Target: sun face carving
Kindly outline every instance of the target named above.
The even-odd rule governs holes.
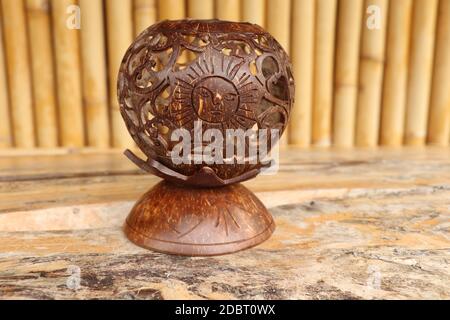
[[[194,88],[192,92],[192,104],[197,114],[202,120],[213,123],[221,123],[231,118],[235,113],[239,106],[239,96],[237,91],[233,84],[228,80],[213,76],[202,79]]]
[[[192,64],[187,68],[174,76],[175,89],[173,93],[172,114],[176,123],[181,126],[192,129],[193,121],[202,120],[206,128],[218,128],[224,130],[232,128],[250,129],[257,120],[254,112],[257,102],[260,98],[257,83],[251,74],[241,68],[245,61],[237,57],[232,57],[224,55],[218,58],[207,49],[198,59],[196,63]],[[216,63],[216,59],[221,60]]]

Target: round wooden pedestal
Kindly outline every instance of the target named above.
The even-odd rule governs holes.
[[[218,255],[234,252],[254,246],[269,238],[276,226],[270,214],[258,198],[250,191],[240,184],[236,184],[215,188],[199,188],[185,187],[162,181],[151,189],[138,200],[128,216],[125,225],[125,233],[130,240],[140,246],[157,251],[172,254],[196,256]]]

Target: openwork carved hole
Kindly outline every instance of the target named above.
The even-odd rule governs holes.
[[[180,34],[181,38],[185,41],[185,43],[191,44],[196,37],[190,34]]]
[[[126,108],[133,109],[133,105],[131,97],[127,97],[123,100],[125,101]]]
[[[271,56],[266,56],[268,57],[265,57],[262,63],[262,73],[263,75],[266,79],[279,72],[278,64],[277,63],[275,59]]]
[[[152,65],[151,69],[155,72],[159,72],[166,68],[167,65],[173,52],[173,48],[169,48],[163,51],[159,52],[158,52],[152,55]]]
[[[255,41],[260,45],[263,47],[268,48],[270,48],[267,37],[263,35],[260,35],[256,37]]]
[[[164,114],[166,111],[170,103],[170,98],[169,100],[170,94],[169,87],[166,87],[165,89],[160,92],[155,101],[156,109],[159,114]]]
[[[276,97],[282,100],[287,100],[289,96],[289,94],[288,89],[289,91],[288,83],[285,76],[279,76],[278,78],[274,79],[271,86],[268,88],[270,88],[270,92]]]
[[[140,88],[148,88],[152,86],[153,85],[153,81],[151,80],[155,79],[155,76],[147,69],[143,69],[142,71],[137,74],[136,81],[136,86]]]
[[[163,153],[162,151],[162,156],[167,156],[173,148],[174,143],[170,140],[171,131],[169,127],[167,125],[158,123],[157,125],[158,139],[159,145],[161,145],[164,149]]]
[[[286,67],[286,72],[288,76],[289,84],[289,85],[293,86],[294,84],[294,79],[292,73],[292,71],[290,67]]]
[[[222,54],[223,54],[227,56],[230,56],[231,55],[231,51],[233,51],[229,48],[224,48],[221,50]]]
[[[144,103],[144,104],[141,111],[141,122],[145,124],[146,123],[151,119],[153,118],[152,105],[150,100],[149,100]]]
[[[269,114],[264,118],[263,123],[264,127],[268,128],[277,129],[281,130],[283,125],[286,121],[284,117],[283,113],[275,111]]]
[[[188,42],[193,46],[202,48],[207,46],[210,44],[210,40],[208,36],[209,35],[197,36],[190,36],[192,35],[188,36]]]
[[[145,145],[152,146],[157,144],[155,143],[154,143],[146,133],[142,132],[140,132],[139,135],[140,139],[141,139],[147,144]]]
[[[259,124],[261,128],[276,129],[280,130],[280,135],[284,128],[287,123],[287,115],[284,109],[280,106],[276,104],[271,103],[270,101],[265,101],[260,109],[265,111],[261,113],[260,116]]]
[[[222,52],[226,51],[224,52],[230,53],[226,55],[243,56],[248,55],[252,53],[253,51],[249,44],[246,43],[242,41],[234,40],[230,40],[232,41],[228,41],[221,45],[223,46]]]
[[[169,128],[167,126],[163,125],[158,125],[158,129],[159,133],[165,136],[169,133]]]
[[[137,116],[134,110],[132,109],[130,109],[126,108],[125,111],[127,114],[129,118],[133,123],[136,127],[137,126],[139,125],[139,121]]]
[[[184,48],[180,50],[180,51],[177,58],[172,70],[175,72],[182,70],[183,70],[193,62],[193,61],[197,59],[198,55],[196,52]]]
[[[267,111],[267,110],[273,106],[274,106],[274,103],[271,102],[265,98],[263,98],[259,104],[258,107],[257,112],[258,114],[262,114]]]
[[[210,43],[209,38],[206,36],[202,38],[197,38],[195,42],[194,40],[194,44],[196,44],[201,47],[205,47],[209,45]]]
[[[159,33],[155,35],[154,36],[149,42],[150,47],[151,46],[153,50],[159,50],[163,49],[167,46],[168,42],[168,37],[161,33]]]
[[[256,63],[253,59],[249,64],[249,68],[250,72],[253,76],[257,75],[258,71],[257,68]]]
[[[128,72],[131,74],[133,74],[137,68],[139,66],[142,64],[145,58],[148,53],[148,49],[147,48],[143,48],[134,55],[132,56],[128,65]]]

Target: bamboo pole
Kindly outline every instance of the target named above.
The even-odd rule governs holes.
[[[32,75],[36,129],[37,143],[39,147],[53,148],[58,145],[57,121],[55,91],[55,82],[53,64],[53,54],[52,49],[50,23],[49,0],[26,0],[29,39],[30,44]]]
[[[214,0],[189,0],[187,1],[188,5],[188,17],[194,19],[212,19],[214,16]]]
[[[24,5],[23,0],[2,0],[2,15],[4,31],[4,38],[6,57],[6,62],[8,73],[9,94],[10,100],[15,146],[25,148],[30,148],[35,146],[33,113],[32,106],[32,93],[29,61],[27,41],[27,35]]]
[[[69,11],[77,8],[69,7],[77,2],[69,0],[52,0],[52,12],[54,32],[54,43],[56,62],[58,99],[61,142],[63,146],[69,146],[80,147],[84,145],[84,132],[81,83],[78,30],[71,23],[77,21],[76,11]]]
[[[108,41],[109,71],[109,86],[111,113],[112,133],[112,139],[113,147],[128,147],[132,146],[131,139],[124,122],[121,116],[117,96],[117,76],[122,58],[132,41],[133,30],[132,19],[132,4],[131,0],[111,0],[106,2]]]
[[[267,30],[282,46],[286,52],[289,52],[290,47],[289,44],[290,40],[291,4],[291,0],[267,0]]]
[[[134,0],[134,33],[136,37],[144,30],[156,22],[157,14],[156,0]]]
[[[267,0],[267,13],[266,28],[269,33],[281,44],[285,51],[289,53],[290,45],[290,28],[291,4],[291,0]],[[289,126],[286,129],[286,133],[281,137],[280,141],[280,145],[284,146],[288,144],[289,134],[290,129]]]
[[[357,103],[356,134],[356,145],[364,147],[375,147],[378,143],[380,118],[381,108],[381,102],[382,86],[384,66],[385,42],[388,0],[366,0],[364,7],[366,11],[366,26],[363,27],[359,63],[359,91]],[[374,11],[370,11],[372,7]]]
[[[5,62],[2,31],[2,23],[0,23],[0,119],[3,119],[0,122],[0,149],[4,148],[8,148],[12,147],[12,134],[10,122],[10,117],[9,102],[7,80],[6,67]]]
[[[340,0],[338,5],[337,36],[336,40],[335,75],[334,109],[333,126],[333,142],[336,146],[345,147],[353,146],[354,142],[354,133],[358,84],[358,62],[360,37],[362,18],[362,0]]]
[[[435,56],[430,107],[430,115],[428,129],[428,141],[433,144],[447,146],[449,142],[450,126],[450,0],[440,0],[439,4]]]
[[[163,20],[167,19],[172,20],[182,19],[186,17],[186,13],[185,2],[184,0],[159,0],[158,4],[158,8],[159,20]]]
[[[381,121],[380,144],[390,146],[399,146],[403,143],[403,139],[405,112],[409,54],[409,38],[411,22],[412,6],[412,0],[396,0],[389,3],[388,23],[385,65],[385,69],[383,85],[382,110]]]
[[[257,24],[262,27],[266,26],[265,25],[266,0],[242,0],[242,9],[241,7],[242,15],[242,21]]]
[[[296,83],[295,98],[295,104],[291,115],[289,137],[289,143],[304,147],[310,146],[311,140],[312,104],[312,93],[313,71],[314,61],[313,57],[314,49],[314,32],[315,2],[308,0],[297,0],[293,2],[292,16],[291,58],[293,66],[293,75]]]
[[[312,142],[318,146],[329,146],[331,143],[331,126],[333,91],[333,80],[335,31],[337,0],[318,0],[316,6],[314,57],[313,101]]]
[[[215,7],[215,17],[222,20],[231,21],[240,21],[241,17],[240,10],[240,1],[238,0],[216,0]]]
[[[109,146],[110,140],[108,112],[107,76],[106,71],[106,53],[104,41],[105,34],[104,29],[103,4],[102,0],[79,0],[79,4],[83,15],[81,22],[81,46],[82,68],[83,98],[86,115],[87,145],[101,148],[105,148]]]
[[[184,19],[186,16],[186,6],[184,0],[170,0],[166,1],[164,0],[160,0],[158,9],[159,13],[159,20],[163,20],[167,19],[172,20]],[[181,60],[178,60],[183,62],[187,61],[188,55],[192,53],[184,52],[181,55]]]
[[[409,68],[410,72],[409,77],[407,93],[406,118],[405,129],[405,143],[408,145],[424,145],[427,129],[428,106],[429,102],[433,61],[434,34],[438,0],[414,0],[411,41],[410,62]]]

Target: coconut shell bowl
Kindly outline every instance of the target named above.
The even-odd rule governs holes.
[[[286,128],[293,103],[294,83],[288,56],[278,42],[262,28],[254,24],[209,20],[188,20],[170,21],[166,20],[151,26],[141,33],[128,49],[121,63],[118,79],[118,95],[120,110],[128,130],[137,146],[145,156],[143,159],[127,149],[124,154],[140,168],[163,179],[137,201],[126,220],[124,230],[128,238],[139,246],[165,253],[194,256],[218,255],[242,250],[256,245],[268,239],[276,227],[272,217],[260,200],[240,182],[253,178],[273,163],[262,158],[260,150],[269,151]],[[266,132],[267,134],[255,134],[256,139],[245,137],[227,150],[229,144],[240,139],[227,139],[229,132],[250,132]]]

